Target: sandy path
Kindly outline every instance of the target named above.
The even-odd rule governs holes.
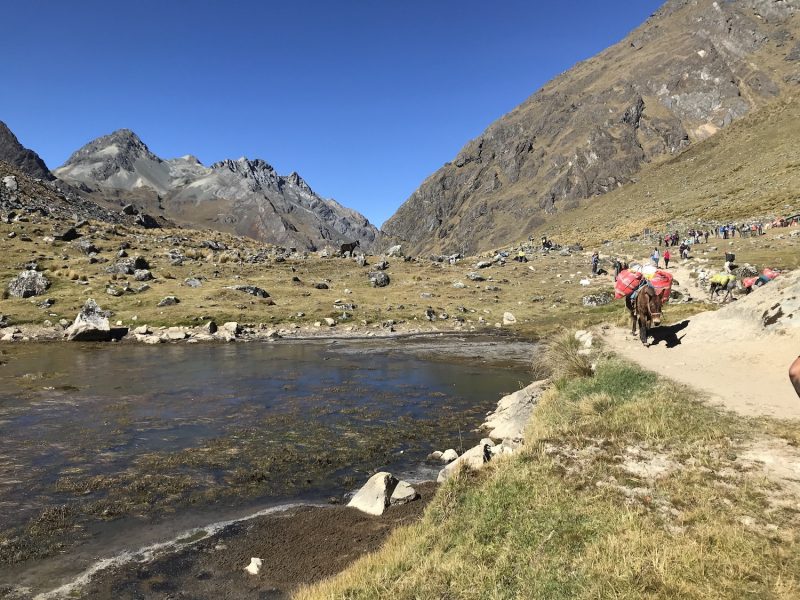
[[[744,415],[800,419],[800,401],[788,379],[788,366],[800,353],[800,331],[795,327],[769,333],[754,326],[754,318],[734,312],[752,305],[751,314],[757,314],[771,303],[774,290],[766,286],[745,300],[739,300],[729,307],[716,313],[709,312],[698,315],[680,324],[675,324],[654,330],[657,336],[647,349],[625,328],[609,328],[601,334],[610,349],[622,356],[669,378],[686,384],[707,394],[711,402]],[[669,269],[679,284],[675,288],[696,298],[706,297],[707,293],[690,278],[688,268],[680,263]],[[669,305],[664,314],[669,324]]]

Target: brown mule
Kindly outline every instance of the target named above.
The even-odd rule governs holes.
[[[639,329],[639,336],[642,343],[647,347],[648,331],[649,328],[660,325],[662,313],[662,301],[660,296],[651,285],[645,285],[636,292],[636,297],[633,301],[630,296],[626,296],[626,306],[630,312],[632,323],[631,334],[636,336],[637,324]]]

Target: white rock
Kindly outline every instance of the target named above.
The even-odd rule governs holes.
[[[151,332],[150,328],[146,325],[142,325],[142,326],[137,327],[132,331],[136,335],[147,335],[151,333]]]
[[[463,464],[474,469],[479,469],[483,467],[484,463],[484,453],[482,444],[468,450],[454,461],[450,463],[441,470],[437,478],[437,482],[442,483]]]
[[[428,460],[441,460],[441,458],[443,454],[442,452],[437,450],[430,453],[427,457]]]
[[[256,557],[252,557],[249,565],[244,568],[247,572],[253,575],[257,575],[260,571],[263,563],[262,559]]]
[[[181,340],[185,339],[188,335],[186,331],[179,327],[169,327],[165,335],[167,339],[172,340]]]
[[[515,324],[517,321],[516,317],[511,313],[506,311],[503,315],[503,325],[506,325]]]
[[[484,423],[484,427],[490,430],[489,437],[496,439],[508,438],[515,441],[522,440],[524,430],[530,420],[531,414],[543,390],[545,382],[539,381],[531,384],[525,388],[504,397],[498,402],[497,409],[489,415]]]
[[[414,500],[418,497],[416,490],[408,483],[404,481],[400,481],[396,486],[390,498],[390,505],[400,505],[405,504]]]
[[[231,335],[235,336],[241,333],[241,326],[236,322],[227,322],[222,325],[221,329]]]
[[[327,316],[324,320],[327,326],[332,327],[335,325],[336,325],[336,320],[332,318],[328,317]]]
[[[16,177],[12,175],[7,176],[3,177],[3,184],[7,190],[12,191],[17,191],[18,187],[17,181]]]
[[[396,481],[389,472],[379,472],[372,476],[367,482],[355,495],[347,505],[372,515],[381,515],[390,502],[390,491]]]
[[[391,247],[387,250],[386,255],[389,257],[398,256],[402,256],[402,246],[400,245],[396,245]]]
[[[458,458],[458,453],[453,449],[449,449],[441,454],[441,458],[442,462],[448,463],[453,461]]]
[[[480,446],[488,445],[491,447],[495,446],[495,444],[493,440],[487,437],[488,438],[482,438],[479,443]]]

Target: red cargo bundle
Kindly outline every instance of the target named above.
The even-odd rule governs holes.
[[[643,278],[642,273],[628,270],[623,270],[618,274],[615,286],[615,298],[617,299],[629,296],[639,287]]]
[[[744,288],[752,288],[758,279],[758,277],[748,277],[750,278],[745,278],[742,280],[742,284]]]
[[[779,274],[779,272],[775,270],[769,268],[765,268],[762,273],[766,277],[770,280],[772,280],[776,278]]]
[[[673,276],[669,273],[658,269],[650,280],[650,284],[655,289],[657,294],[661,296],[662,303],[665,303],[669,301],[671,291]]]

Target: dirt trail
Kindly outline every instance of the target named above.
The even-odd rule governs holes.
[[[800,312],[797,308],[800,285],[800,273],[794,272],[717,311],[704,313],[677,324],[672,324],[653,330],[655,335],[650,347],[645,347],[625,328],[613,327],[602,332],[602,336],[610,349],[622,356],[669,378],[686,384],[707,394],[712,402],[746,416],[768,416],[780,418],[800,419],[800,401],[788,379],[788,366],[800,353]],[[689,277],[689,269],[678,267],[670,270],[692,296],[704,294]],[[766,314],[776,315],[775,321],[765,325]],[[664,315],[669,318],[668,305]]]

